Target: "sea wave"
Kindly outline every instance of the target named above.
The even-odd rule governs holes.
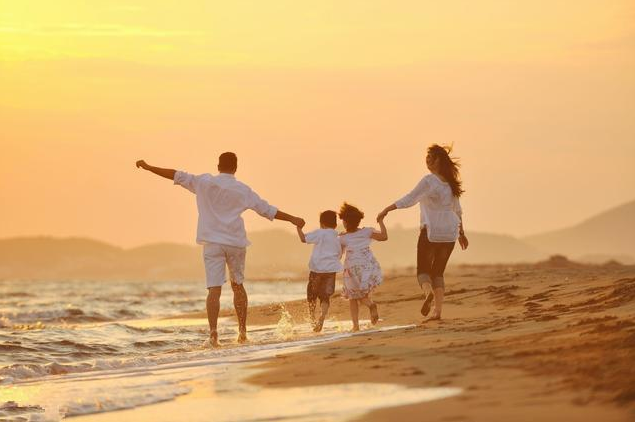
[[[246,356],[252,355],[257,352],[270,352],[274,350],[326,342],[339,338],[350,336],[350,333],[335,333],[328,336],[320,337],[299,337],[291,341],[279,342],[280,338],[276,337],[246,346],[211,349],[205,346],[203,341],[198,342],[194,345],[182,348],[178,351],[152,356],[142,355],[130,358],[106,358],[77,363],[66,364],[55,362],[44,364],[14,364],[0,368],[0,384],[9,384],[32,379],[55,375],[82,373],[94,371],[104,371],[140,369],[145,369],[160,366],[187,367],[196,366],[212,359],[224,359],[223,363],[241,362]],[[275,326],[270,326],[267,331],[275,330]]]
[[[145,313],[125,308],[116,309],[108,312],[108,314],[95,311],[86,311],[80,308],[74,307],[68,307],[63,309],[43,310],[32,310],[17,312],[9,312],[0,314],[0,328],[13,328],[20,329],[26,327],[31,327],[36,325],[57,324],[76,324],[87,323],[110,322],[120,320],[127,320],[147,317]]]
[[[55,362],[44,364],[14,364],[0,368],[0,384],[12,384],[21,381],[40,378],[48,376],[61,375],[99,371],[149,367],[160,365],[175,363],[180,361],[186,359],[184,353],[176,353],[171,355],[151,356],[142,356],[126,359],[119,358],[105,359],[96,359],[84,362],[67,364]],[[202,358],[199,356],[191,356],[188,358]]]
[[[41,406],[37,405],[20,405],[14,401],[8,401],[0,404],[0,421],[29,421],[33,419],[29,416],[34,413],[38,414],[40,413],[44,413],[45,411]]]
[[[92,397],[85,399],[79,399],[66,403],[66,405],[60,408],[61,413],[68,417],[128,409],[162,402],[172,400],[179,396],[187,394],[191,391],[190,387],[168,382],[163,383],[155,383],[150,385],[136,386],[135,391],[128,391],[126,397],[118,397],[115,399],[108,397]]]

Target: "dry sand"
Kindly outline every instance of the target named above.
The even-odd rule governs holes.
[[[635,420],[635,267],[590,267],[558,262],[531,266],[484,266],[455,268],[448,273],[444,320],[423,322],[420,314],[421,294],[413,276],[390,276],[374,295],[384,325],[416,324],[416,327],[390,332],[369,334],[315,347],[307,351],[281,356],[258,366],[267,370],[252,377],[247,381],[268,388],[276,388],[358,382],[396,383],[412,387],[454,386],[465,389],[463,395],[438,401],[375,411],[360,418],[364,421],[556,421],[583,420],[607,422]],[[255,308],[250,311],[250,325],[276,323],[280,316],[280,305]],[[331,318],[349,321],[348,302],[336,296],[331,308]],[[284,305],[296,321],[305,319],[305,302],[297,301]],[[368,318],[366,308],[360,316]]]

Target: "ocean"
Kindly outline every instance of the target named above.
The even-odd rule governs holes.
[[[301,350],[316,344],[338,340],[353,335],[368,335],[371,331],[354,334],[347,332],[350,327],[328,320],[323,334],[314,335],[308,322],[293,322],[282,308],[278,325],[249,327],[249,344],[240,347],[233,341],[238,333],[235,318],[220,318],[219,323],[220,340],[226,347],[212,349],[207,346],[208,328],[206,318],[191,317],[192,313],[204,311],[206,290],[200,282],[101,282],[74,281],[56,282],[0,281],[0,422],[48,422],[77,417],[79,421],[103,414],[133,409],[151,409],[191,395],[195,389],[207,391],[204,401],[190,401],[187,406],[200,405],[199,413],[183,415],[181,409],[155,412],[145,416],[134,414],[130,420],[196,420],[233,421],[290,419],[307,421],[322,420],[336,421],[379,407],[431,400],[458,394],[456,389],[410,389],[388,384],[345,384],[334,386],[276,390],[256,388],[241,381],[248,373],[252,364],[280,354]],[[276,304],[305,297],[305,283],[274,281],[246,282],[250,305]],[[220,300],[223,308],[232,308],[232,291],[226,287]],[[383,331],[404,327],[384,327]]]

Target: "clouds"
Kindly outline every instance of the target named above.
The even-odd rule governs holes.
[[[626,0],[606,6],[601,3],[582,0],[573,8],[568,0],[555,0],[547,6],[530,1],[506,2],[487,0],[476,2],[391,1],[379,0],[373,2],[328,0],[307,3],[292,0],[250,1],[169,0],[158,2],[139,0],[131,4],[119,5],[95,1],[65,0],[57,2],[15,2],[7,3],[0,18],[0,60],[23,60],[62,57],[96,57],[171,65],[176,62],[183,65],[353,69],[363,67],[395,67],[454,61],[470,63],[536,63],[565,62],[575,55],[582,56],[575,46],[583,45],[600,47],[631,32],[630,23],[623,18],[625,10],[630,10]]]

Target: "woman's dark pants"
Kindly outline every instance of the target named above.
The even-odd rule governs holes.
[[[423,287],[423,283],[430,283],[433,289],[440,288],[444,288],[444,273],[447,263],[456,243],[454,242],[429,242],[426,228],[421,230],[417,247],[417,274],[419,285]]]

